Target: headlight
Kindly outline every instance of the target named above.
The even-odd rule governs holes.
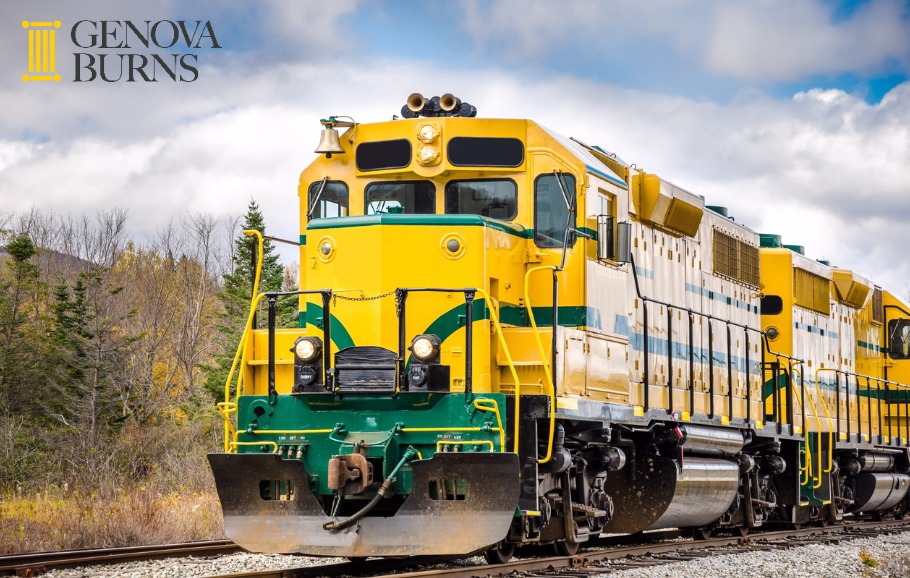
[[[296,357],[302,362],[311,362],[317,359],[322,349],[322,343],[320,339],[315,337],[301,337],[296,340],[293,350]]]
[[[771,341],[775,340],[780,336],[779,332],[777,328],[773,326],[769,326],[765,331],[767,338]]]
[[[430,145],[423,145],[418,152],[418,162],[423,165],[435,164],[438,160],[439,152],[436,148]]]
[[[418,139],[426,143],[430,143],[437,138],[438,134],[437,130],[433,126],[428,124],[421,127],[418,132]]]
[[[420,361],[426,363],[432,361],[438,356],[439,352],[440,340],[434,335],[419,335],[412,340],[410,349],[415,357]]]

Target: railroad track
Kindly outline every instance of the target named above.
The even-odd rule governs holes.
[[[855,522],[841,526],[819,527],[763,532],[745,536],[724,536],[701,540],[677,540],[682,534],[677,531],[650,532],[646,537],[653,541],[643,545],[641,536],[608,537],[588,542],[584,551],[572,556],[527,557],[499,565],[471,565],[446,557],[416,557],[400,559],[377,559],[300,567],[280,570],[265,570],[217,575],[217,578],[307,578],[351,576],[410,578],[425,578],[439,576],[450,578],[583,577],[636,567],[653,566],[714,555],[785,548],[816,543],[836,543],[845,538],[868,537],[879,534],[910,530],[910,521],[886,521],[882,522]],[[183,557],[208,557],[241,552],[242,548],[226,540],[141,547],[66,551],[0,556],[0,575],[37,576],[49,570]]]
[[[64,551],[31,553],[0,556],[0,576],[36,576],[51,570],[103,564],[111,564],[193,556],[215,556],[243,551],[240,547],[228,540],[214,540],[162,545],[99,549],[83,549]]]
[[[593,549],[571,556],[518,559],[505,564],[466,566],[444,568],[445,559],[372,560],[286,569],[225,574],[212,578],[310,578],[342,576],[370,576],[380,578],[427,578],[437,576],[449,578],[513,578],[517,576],[534,577],[583,577],[636,567],[651,566],[695,559],[716,554],[730,554],[768,549],[789,548],[816,543],[837,543],[843,538],[868,537],[878,534],[910,530],[910,521],[886,521],[882,522],[857,522],[839,526],[819,527],[763,532],[745,536],[724,536],[702,540],[672,541],[617,546],[612,544],[628,542],[630,537],[601,539],[593,542]],[[666,539],[680,534],[673,531],[656,534]],[[407,571],[422,565],[433,567]]]

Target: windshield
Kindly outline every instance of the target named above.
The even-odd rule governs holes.
[[[507,179],[489,180],[451,181],[446,185],[445,194],[445,213],[450,214],[473,214],[503,220],[513,220],[517,214],[517,186],[514,181]]]
[[[369,215],[388,213],[409,214],[435,214],[435,185],[429,181],[399,181],[397,182],[375,182],[368,185],[365,190],[365,205],[364,214]]]

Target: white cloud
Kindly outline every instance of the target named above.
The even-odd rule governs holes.
[[[795,81],[809,76],[850,73],[873,74],[888,72],[888,66],[897,66],[906,73],[910,71],[910,13],[905,2],[875,0],[859,6],[846,18],[836,22],[833,4],[819,0],[766,0],[755,2],[731,2],[724,0],[654,0],[645,3],[632,0],[566,0],[556,9],[548,0],[470,0],[464,4],[462,27],[481,50],[501,50],[506,58],[522,63],[546,58],[551,52],[576,52],[580,58],[630,59],[666,75],[670,71],[658,69],[660,60],[682,64],[689,75],[708,74],[754,82]]]
[[[100,139],[92,135],[38,143],[0,142],[0,195],[6,210],[25,210],[34,205],[47,210],[91,213],[113,205],[129,208],[133,230],[149,233],[176,214],[201,211],[217,214],[242,214],[251,195],[259,201],[271,233],[292,238],[297,232],[297,181],[300,172],[311,159],[319,134],[318,118],[346,113],[361,122],[387,120],[400,109],[408,92],[419,91],[428,96],[449,91],[477,106],[481,117],[527,117],[557,131],[617,152],[621,157],[707,198],[709,204],[727,205],[735,219],[759,231],[782,234],[786,243],[806,245],[808,255],[854,269],[902,294],[910,277],[910,226],[910,82],[895,88],[878,104],[872,105],[838,90],[811,90],[784,101],[752,94],[723,105],[627,90],[569,77],[543,77],[532,80],[502,68],[454,72],[423,62],[364,59],[356,64],[281,64],[242,78],[221,71],[218,84],[237,89],[220,97],[188,103],[195,114],[135,138]]]
[[[711,27],[706,62],[708,69],[719,74],[760,81],[792,81],[809,75],[855,73],[880,73],[889,62],[898,61],[906,70],[910,60],[910,16],[905,3],[888,0],[876,0],[858,7],[850,17],[840,22],[832,21],[832,5],[812,0],[768,0],[764,2],[722,2],[717,5],[716,17]]]

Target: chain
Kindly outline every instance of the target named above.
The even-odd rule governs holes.
[[[394,290],[378,295],[367,297],[353,297],[347,296],[337,293],[332,293],[333,299],[333,306],[337,305],[337,299],[340,299],[350,301],[369,301],[381,299],[395,294],[395,290]]]

